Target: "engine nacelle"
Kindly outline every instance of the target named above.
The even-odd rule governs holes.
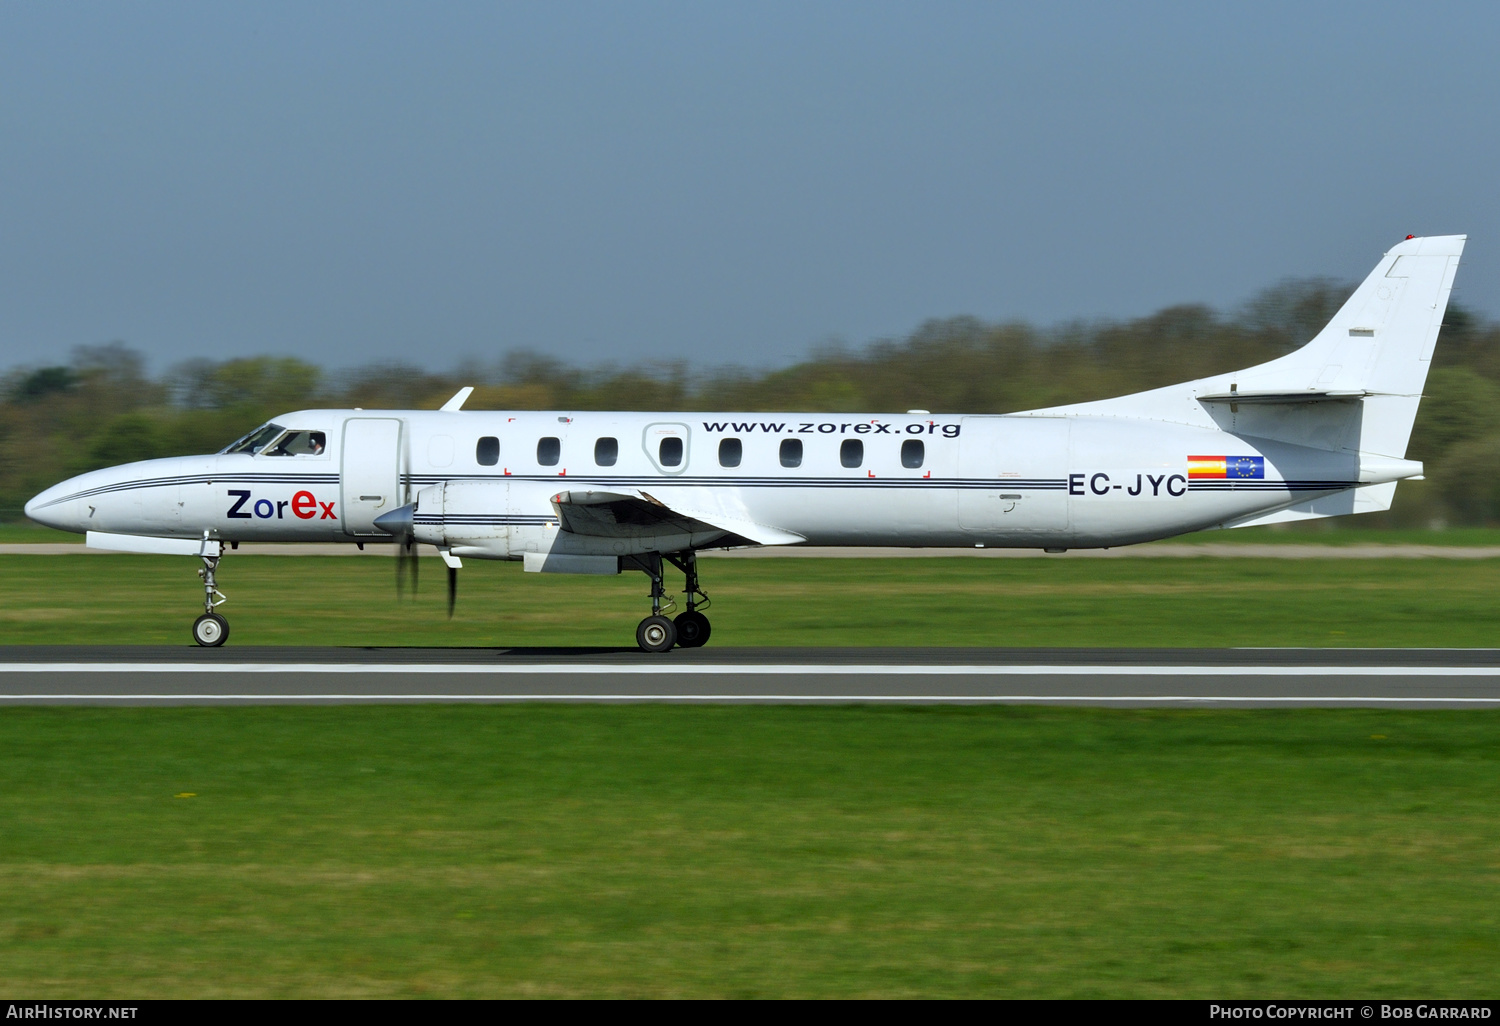
[[[426,487],[417,493],[410,527],[417,541],[446,549],[454,556],[490,559],[529,559],[528,567],[550,572],[591,573],[616,572],[606,569],[616,557],[653,552],[674,552],[703,546],[721,538],[725,531],[710,530],[697,534],[687,531],[654,530],[631,534],[603,535],[575,534],[561,529],[561,519],[550,498],[555,494],[535,482],[485,481],[449,481]],[[539,563],[536,556],[549,557]]]
[[[509,484],[505,482],[443,482],[418,491],[413,519],[413,531],[417,541],[452,550],[461,555],[491,558],[509,558],[512,518],[509,514]]]

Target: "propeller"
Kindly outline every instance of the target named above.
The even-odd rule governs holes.
[[[404,584],[409,575],[411,593],[414,597],[418,590],[418,574],[419,560],[417,556],[415,539],[411,534],[397,541],[396,578],[398,599],[404,597]]]
[[[404,597],[406,581],[409,577],[412,594],[416,594],[418,582],[418,561],[416,547],[416,540],[413,526],[416,503],[409,503],[376,517],[373,525],[394,537],[396,544],[396,586],[398,599]]]
[[[413,596],[417,590],[419,560],[417,553],[414,526],[415,502],[392,510],[376,518],[374,522],[375,526],[394,537],[397,545],[397,595],[402,597],[406,581],[409,575]],[[444,549],[438,550],[447,568],[447,611],[449,620],[453,618],[456,604],[458,571],[462,565],[461,560]]]
[[[439,548],[439,554],[447,569],[447,610],[449,620],[453,618],[456,604],[457,592],[458,571],[462,566],[461,560],[446,548]]]

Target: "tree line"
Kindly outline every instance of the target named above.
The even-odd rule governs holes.
[[[1244,367],[1283,355],[1310,340],[1346,299],[1353,286],[1323,279],[1284,281],[1229,314],[1200,305],[1176,305],[1133,320],[1077,322],[1042,328],[1022,322],[990,323],[966,317],[928,321],[908,336],[860,347],[824,346],[792,366],[762,372],[734,367],[690,371],[687,360],[634,367],[579,367],[534,349],[512,352],[491,363],[471,361],[442,374],[402,364],[379,364],[334,373],[297,358],[267,356],[189,361],[152,378],[140,354],[120,343],[76,348],[67,364],[14,368],[0,382],[0,520],[20,520],[25,499],[60,479],[94,468],[152,457],[211,452],[279,413],[309,407],[435,408],[465,384],[477,386],[467,409],[668,410],[855,412],[927,409],[944,413],[1002,413],[1118,395]],[[1375,527],[1500,524],[1500,326],[1451,305],[1443,326],[1408,455],[1427,464],[1427,481],[1402,483],[1392,512],[1348,521]]]

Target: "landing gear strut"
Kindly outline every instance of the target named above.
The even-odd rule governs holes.
[[[699,610],[700,606],[705,608],[711,604],[706,594],[699,587],[695,551],[689,550],[679,556],[667,556],[669,560],[685,574],[685,595],[687,610],[676,617],[674,621],[678,636],[677,642],[680,647],[687,648],[701,647],[708,641],[712,628],[707,617]]]
[[[666,555],[665,559],[682,571],[686,578],[685,596],[688,609],[673,619],[667,616],[675,606],[675,601],[664,593],[663,556],[657,552],[622,558],[625,566],[641,570],[651,581],[652,614],[641,621],[636,631],[637,643],[646,652],[667,652],[674,647],[693,648],[702,646],[708,639],[711,628],[708,619],[698,608],[709,606],[709,598],[699,587],[696,564],[696,553],[690,550],[684,553]]]
[[[198,570],[198,576],[202,579],[205,592],[205,612],[194,621],[192,629],[193,638],[200,647],[219,647],[226,641],[229,633],[229,626],[226,619],[215,611],[217,606],[227,601],[227,597],[216,588],[215,573],[221,556],[201,556],[204,566]]]
[[[665,597],[665,610],[670,612],[674,601],[664,595],[664,586],[661,555],[657,553],[647,553],[641,555],[624,557],[623,562],[646,573],[651,583],[651,594],[652,614],[641,621],[636,630],[636,638],[639,646],[646,652],[669,652],[678,642],[678,633],[675,623],[663,614]]]

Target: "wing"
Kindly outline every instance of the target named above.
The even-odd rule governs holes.
[[[776,545],[801,543],[803,536],[738,518],[726,516],[720,511],[707,511],[689,508],[677,501],[670,505],[647,492],[632,491],[565,491],[552,496],[552,502],[562,529],[578,535],[597,537],[639,538],[660,535],[721,535],[713,544],[727,545],[746,544]]]

